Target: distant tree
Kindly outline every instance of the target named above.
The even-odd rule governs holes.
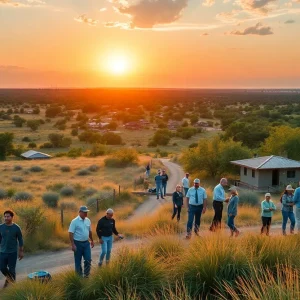
[[[85,131],[78,135],[78,137],[80,141],[92,144],[93,143],[101,143],[102,139],[102,136],[98,133],[91,131]]]
[[[192,125],[196,123],[197,123],[197,122],[199,119],[200,118],[196,115],[192,115],[190,118],[190,122]]]
[[[28,120],[27,123],[27,127],[29,127],[32,131],[36,131],[39,127],[40,125],[40,121],[38,120]]]
[[[64,136],[63,134],[53,133],[52,133],[48,135],[48,138],[51,143],[53,146],[54,147],[61,147]]]
[[[103,144],[112,145],[120,145],[122,144],[122,140],[121,136],[111,132],[106,132],[108,133],[104,133],[101,140]]]
[[[110,122],[109,124],[104,127],[111,130],[116,130],[118,125],[116,122]]]
[[[11,154],[11,153],[13,149],[13,144],[14,134],[12,133],[6,132],[4,133],[0,133],[0,160],[5,160],[7,155]]]
[[[26,123],[26,120],[22,118],[17,115],[14,116],[13,124],[17,127],[23,127],[23,124]]]
[[[33,114],[39,114],[40,112],[40,111],[39,107],[34,107],[33,112]]]
[[[73,136],[77,136],[78,134],[78,129],[77,128],[73,128],[71,132],[72,137]]]
[[[161,145],[168,145],[168,144],[170,140],[172,135],[171,131],[170,131],[166,129],[160,129],[156,131],[150,142],[151,147],[152,146]]]
[[[61,113],[61,107],[57,106],[52,106],[48,108],[47,107],[45,114],[46,117],[49,118],[53,118],[55,117]]]

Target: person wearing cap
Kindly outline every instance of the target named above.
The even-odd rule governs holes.
[[[113,218],[114,211],[110,208],[106,210],[106,215],[99,220],[97,225],[96,232],[98,236],[100,244],[101,244],[101,252],[99,258],[98,266],[101,267],[103,263],[103,260],[106,259],[106,264],[108,264],[110,260],[111,253],[113,241],[113,235],[114,233],[117,237],[122,239],[124,237],[120,234],[119,234],[117,230],[115,225],[115,221]]]
[[[182,180],[182,186],[184,190],[184,195],[186,196],[188,191],[190,187],[189,177],[189,173],[186,173],[184,178]]]
[[[160,194],[162,199],[164,199],[163,192],[162,184],[163,178],[161,175],[161,171],[159,169],[157,173],[157,174],[154,179],[155,181],[156,187],[156,191],[157,199],[159,199],[159,194]]]
[[[162,176],[161,174],[162,180],[162,185],[163,195],[166,196],[166,191],[168,179],[168,175],[167,175],[165,170],[163,168],[162,172]]]
[[[69,232],[69,238],[71,242],[72,250],[74,253],[75,266],[75,270],[82,278],[82,274],[86,279],[90,275],[91,263],[91,249],[94,245],[91,228],[91,221],[87,217],[89,209],[85,206],[81,206],[79,210],[79,215],[71,221],[68,232]],[[82,270],[82,256],[84,260],[84,270]]]
[[[195,219],[194,231],[196,235],[199,235],[200,222],[202,213],[204,214],[206,212],[207,204],[207,197],[206,190],[202,187],[200,187],[200,179],[196,178],[194,181],[194,186],[190,188],[189,189],[186,195],[188,211],[187,233],[186,237],[188,240],[191,236],[192,229],[194,221]]]
[[[217,186],[215,186],[213,193],[213,208],[215,213],[210,227],[210,231],[216,231],[216,229],[221,229],[222,216],[223,208],[223,202],[229,201],[229,198],[227,198],[225,192],[224,187],[228,184],[226,178],[222,178]]]
[[[296,207],[296,221],[297,225],[298,233],[300,233],[300,187],[297,187],[294,192],[294,196],[293,200]],[[300,186],[300,181],[298,185]]]
[[[238,236],[240,232],[239,231],[236,227],[234,223],[234,220],[237,215],[237,208],[239,200],[239,199],[236,186],[232,186],[229,190],[231,193],[231,195],[229,199],[227,212],[228,214],[228,219],[227,224],[230,229],[231,233],[231,235],[232,237],[234,233],[236,238]]]
[[[294,190],[292,186],[288,184],[281,198],[282,206],[282,215],[283,219],[282,224],[282,231],[283,235],[286,235],[286,226],[289,218],[291,223],[290,228],[290,233],[294,235],[295,220],[294,211],[293,213],[294,199],[293,194]]]
[[[269,233],[272,219],[273,213],[276,209],[276,207],[272,200],[271,199],[271,195],[270,193],[266,193],[265,195],[265,199],[261,202],[261,215],[262,221],[261,234],[263,234],[266,228],[266,235],[269,236]]]

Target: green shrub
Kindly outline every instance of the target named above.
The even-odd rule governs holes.
[[[80,157],[82,154],[82,148],[72,148],[68,151],[67,156],[73,158]]]
[[[117,167],[121,168],[124,167],[137,163],[138,159],[138,154],[136,150],[132,149],[123,149],[118,151],[117,151],[104,161],[106,166],[109,167]]]
[[[88,167],[88,170],[92,172],[97,172],[98,171],[100,167],[96,165],[92,165]]]
[[[59,200],[59,194],[54,192],[46,192],[48,193],[44,193],[42,197],[43,201],[47,206],[52,208],[56,208]]]
[[[31,139],[30,138],[26,136],[27,137],[25,137],[21,140],[24,142],[31,142]]]
[[[60,191],[60,195],[67,197],[73,196],[75,191],[73,187],[71,186],[64,186]]]
[[[19,165],[15,165],[13,168],[14,171],[18,171],[23,169],[23,167]]]
[[[192,148],[196,148],[198,145],[198,143],[194,142],[195,143],[192,143],[187,147]]]
[[[98,191],[94,188],[90,187],[91,188],[86,188],[84,192],[84,195],[87,197],[91,196],[97,192]]]
[[[40,148],[41,149],[46,148],[50,148],[48,149],[53,148],[54,148],[53,144],[50,142],[45,142],[44,144],[40,145],[39,149]]]
[[[256,192],[245,190],[240,190],[239,193],[239,204],[243,205],[258,206],[260,203],[260,198],[258,193]]]
[[[108,150],[107,149],[106,145],[100,144],[96,143],[98,144],[93,144],[91,149],[90,152],[89,156],[91,157],[102,156],[106,154]]]
[[[44,212],[41,207],[25,206],[21,206],[15,209],[16,213],[20,219],[21,226],[24,231],[25,231],[27,235],[31,235],[35,233],[38,229],[41,224],[45,221],[44,214]]]
[[[0,189],[0,199],[4,199],[8,197],[8,193],[3,189]]]
[[[77,204],[73,202],[61,201],[60,204],[60,208],[67,210],[71,210],[75,211],[78,207],[78,205]]]
[[[33,199],[33,195],[31,193],[27,192],[18,192],[14,194],[13,199],[17,201],[29,201]]]
[[[22,177],[17,176],[13,176],[12,179],[13,182],[23,182],[24,181]]]
[[[46,189],[49,190],[55,191],[57,192],[61,190],[64,186],[64,184],[62,183],[57,183],[50,185],[46,186]]]
[[[37,146],[37,144],[33,142],[31,142],[28,144],[28,148],[36,148]]]
[[[91,206],[95,204],[97,202],[98,198],[98,196],[94,195],[96,196],[93,196],[89,198],[88,198],[86,202],[87,206]]]
[[[81,300],[85,299],[81,297],[84,284],[83,279],[79,276],[73,271],[69,271],[62,274],[60,275],[59,280],[54,281],[54,285],[57,286],[57,289],[61,289],[64,297],[62,298],[65,300]]]
[[[82,169],[78,171],[77,174],[79,176],[85,176],[90,175],[90,171],[87,169]]]
[[[71,170],[70,166],[61,166],[60,169],[62,172],[70,172]]]
[[[7,197],[11,198],[12,197],[15,195],[16,191],[14,188],[9,188],[7,191]]]
[[[32,166],[30,169],[31,172],[40,172],[44,170],[39,166]]]

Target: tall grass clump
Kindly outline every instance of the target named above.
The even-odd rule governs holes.
[[[67,210],[71,210],[76,211],[74,210],[78,209],[78,205],[76,203],[67,201],[61,201],[60,204],[60,208],[63,209]]]
[[[92,187],[89,187],[85,189],[83,193],[84,193],[84,196],[88,197],[94,195],[97,191],[96,189]]]
[[[43,171],[43,167],[42,169],[41,167],[36,165],[37,166],[32,166],[30,169],[31,172],[42,172]]]
[[[62,172],[70,172],[71,170],[70,166],[61,166],[60,169]]]
[[[60,193],[60,195],[65,197],[69,197],[74,195],[75,189],[71,186],[63,186],[65,187],[61,188]]]
[[[58,204],[59,198],[59,194],[54,192],[46,192],[48,193],[44,193],[42,197],[43,201],[48,207],[52,208],[56,208]]]
[[[124,149],[117,151],[114,153],[108,158],[104,160],[105,166],[110,167],[117,168],[121,168],[126,167],[130,165],[135,164],[138,162],[138,153],[136,150],[132,149]]]
[[[22,191],[15,193],[13,197],[14,200],[17,201],[29,201],[33,199],[33,195],[31,193],[23,191]]]
[[[8,197],[8,195],[7,191],[3,190],[5,189],[0,189],[0,199],[4,199]]]
[[[90,171],[87,169],[82,169],[78,171],[77,174],[79,176],[85,176],[90,175]]]
[[[97,165],[92,165],[88,167],[88,170],[92,172],[96,172],[101,168]]]
[[[108,267],[103,267],[97,270],[83,290],[84,299],[103,299],[103,295],[110,295],[111,299],[115,299],[120,292],[126,295],[129,292],[134,291],[136,295],[141,299],[150,299],[153,294],[159,294],[162,288],[166,283],[166,275],[160,263],[143,250],[134,251],[127,248],[123,248],[119,252],[113,263]]]
[[[20,165],[15,165],[13,168],[14,171],[18,171],[23,169],[24,168]]]
[[[13,176],[12,178],[12,182],[23,182],[24,181],[23,177],[17,176]]]
[[[244,205],[244,204],[252,206],[257,206],[260,204],[261,200],[258,193],[256,192],[245,190],[240,190],[239,193],[239,204]]]

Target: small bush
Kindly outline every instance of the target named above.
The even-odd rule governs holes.
[[[14,200],[19,201],[29,201],[33,199],[33,195],[31,193],[27,192],[17,192],[13,197]]]
[[[71,202],[64,201],[60,202],[60,208],[64,209],[65,210],[74,210],[78,209],[78,207],[76,203],[72,202]]]
[[[45,142],[44,144],[40,145],[39,149],[40,147],[40,149],[47,148],[53,148],[54,147],[52,143],[50,142]]]
[[[17,176],[13,176],[12,179],[13,182],[23,182],[24,181],[22,177]]]
[[[84,192],[84,195],[87,197],[91,196],[97,192],[98,191],[94,188],[90,187],[91,188],[87,188]]]
[[[73,196],[75,191],[73,187],[71,186],[64,186],[60,191],[60,195],[67,197]]]
[[[8,193],[3,189],[0,189],[0,199],[4,199],[8,197]]]
[[[90,171],[87,169],[82,169],[78,171],[77,174],[79,176],[85,176],[90,175]]]
[[[23,169],[23,167],[19,165],[15,165],[13,168],[14,171],[18,171]]]
[[[52,208],[56,208],[59,200],[59,194],[54,192],[46,192],[48,193],[44,193],[42,197],[43,201],[47,206]]]
[[[11,198],[12,197],[15,195],[16,191],[14,188],[9,188],[7,191],[7,197]]]
[[[61,166],[60,169],[62,172],[70,172],[71,170],[72,169],[68,166]]]
[[[59,191],[64,187],[64,184],[62,183],[57,183],[50,185],[46,186],[46,188],[47,190],[56,191],[58,192]]]
[[[109,167],[115,167],[120,168],[124,167],[137,163],[138,159],[138,154],[136,150],[132,149],[123,149],[118,151],[117,151],[104,161],[106,166]]]
[[[94,205],[99,197],[95,195],[96,196],[93,196],[87,199],[86,203],[88,207],[89,206]]]
[[[88,167],[88,170],[92,172],[97,172],[98,171],[100,167],[96,165],[92,165]]]
[[[252,191],[242,190],[240,191],[239,192],[239,204],[243,205],[258,206],[260,202],[260,199],[258,193]]]
[[[36,148],[37,146],[37,144],[33,142],[31,142],[28,144],[28,148]]]
[[[25,137],[21,140],[24,142],[31,142],[31,139],[30,138],[26,136],[27,137]]]
[[[82,148],[73,148],[69,150],[67,154],[68,157],[73,158],[80,157],[82,154]]]
[[[40,172],[44,170],[39,166],[32,166],[30,169],[31,172]]]

